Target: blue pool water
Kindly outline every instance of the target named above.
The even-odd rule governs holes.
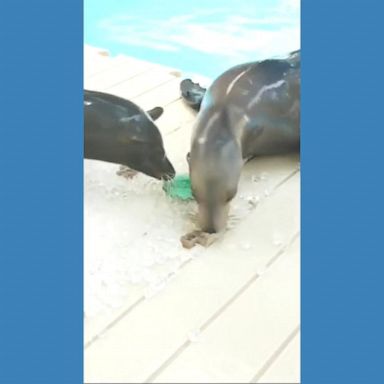
[[[109,50],[112,55],[124,54],[180,69],[187,73],[194,73],[213,78],[229,67],[241,63],[284,54],[300,47],[300,0],[196,0],[192,1],[118,0],[84,0],[84,43]]]

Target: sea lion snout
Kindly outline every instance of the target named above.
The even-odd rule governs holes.
[[[143,157],[135,159],[135,167],[141,172],[151,177],[153,177],[159,180],[163,179],[168,180],[174,178],[176,172],[172,164],[169,159],[165,156],[156,156],[156,151],[150,150],[148,149],[143,152]]]
[[[241,168],[235,160],[231,163],[226,163],[225,171],[223,167],[217,166],[214,171],[217,172],[213,175],[209,168],[197,167],[194,169],[190,169],[192,191],[198,206],[198,223],[201,230],[208,233],[215,233],[225,230],[228,219],[228,215],[230,207],[230,203],[237,193],[237,186]]]
[[[204,232],[211,233],[215,233],[223,231],[225,229],[228,217],[229,207],[229,203],[223,203],[223,205],[219,202],[214,204],[204,204],[200,203],[198,207],[198,219],[199,225]]]
[[[172,164],[166,156],[160,163],[160,165],[157,179],[170,179],[174,178],[176,173],[174,168]]]

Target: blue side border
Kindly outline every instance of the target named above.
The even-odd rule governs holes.
[[[383,264],[384,254],[382,242],[384,232],[383,213],[383,143],[383,101],[382,19],[383,11],[378,1],[325,1],[302,1],[302,155],[301,159],[302,179],[302,380],[303,384],[377,383],[382,381],[383,346]]]
[[[0,71],[0,162],[1,166],[0,207],[0,292],[1,296],[0,323],[0,383],[82,384],[83,300],[82,284],[83,270],[83,190],[82,161],[83,141],[82,103],[83,3],[76,0],[55,1],[39,0],[28,2],[2,0],[0,6],[0,32],[1,48]]]

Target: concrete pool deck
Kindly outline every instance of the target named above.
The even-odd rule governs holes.
[[[299,156],[291,155],[253,160],[244,167],[238,193],[234,201],[228,232],[208,248],[197,246],[191,250],[182,249],[179,238],[193,228],[194,203],[171,202],[165,195],[159,182],[140,174],[128,179],[117,175],[118,165],[84,160],[84,383],[136,383],[140,382],[177,383],[221,383],[225,382],[296,383],[300,382],[300,177]],[[156,122],[162,134],[168,156],[179,174],[188,172],[186,160],[195,113],[182,103],[179,93],[180,71],[125,56],[110,57],[106,51],[86,46],[84,52],[84,88],[103,91],[130,99],[146,110],[161,105],[165,112]]]

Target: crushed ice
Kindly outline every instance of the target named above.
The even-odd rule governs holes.
[[[186,261],[204,254],[203,247],[195,247],[190,250],[185,250],[180,243],[180,236],[194,229],[196,222],[196,202],[181,202],[167,198],[162,190],[161,182],[140,174],[128,180],[116,174],[116,165],[85,160],[84,175],[84,310],[86,317],[94,316],[101,312],[124,305],[124,300],[139,288],[144,289],[145,297],[149,298],[161,292]],[[269,186],[267,173],[261,171],[257,176],[258,184],[253,184],[255,176],[243,174],[238,193],[231,204],[228,222],[228,230],[234,227],[253,211],[262,200],[266,198]],[[240,247],[245,250],[250,249],[250,244],[246,243]]]
[[[84,306],[85,317],[90,317],[114,308],[118,308],[124,305],[124,300],[138,287],[143,287],[146,298],[159,293],[180,268],[186,260],[197,255],[198,249],[193,252],[189,252],[183,249],[179,241],[180,234],[190,229],[191,221],[195,208],[192,203],[182,203],[169,200],[162,190],[160,182],[139,174],[128,180],[116,174],[116,165],[97,162],[85,161],[84,174]]]

